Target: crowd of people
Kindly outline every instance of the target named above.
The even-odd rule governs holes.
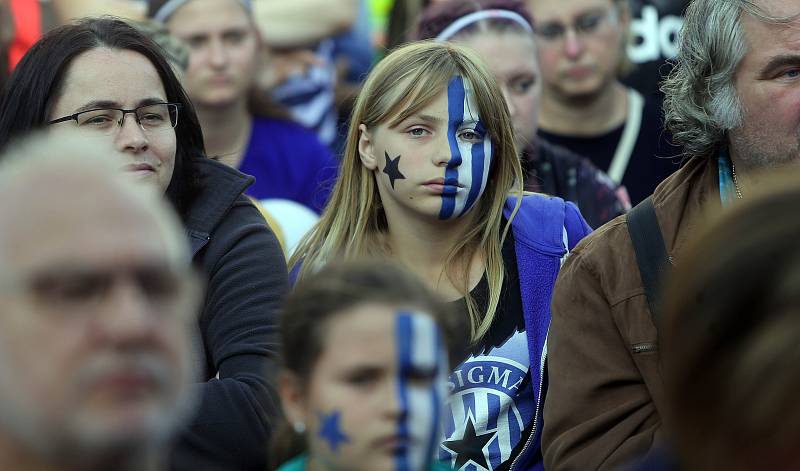
[[[685,12],[677,53],[657,95],[625,86],[632,13],[629,0],[438,0],[395,4],[389,50],[376,54],[363,0],[175,0],[51,1],[55,24],[37,33],[27,27],[35,0],[0,0],[0,58],[4,62],[0,103],[0,468],[26,471],[163,470],[363,470],[430,471],[796,469],[800,461],[794,449],[800,412],[793,399],[800,299],[800,222],[790,216],[800,195],[800,72],[800,7],[792,0],[691,0]]]

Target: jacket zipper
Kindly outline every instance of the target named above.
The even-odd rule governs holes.
[[[652,342],[647,342],[645,343],[639,343],[631,345],[631,349],[634,354],[652,352],[657,350],[657,345]]]
[[[514,471],[519,461],[526,453],[534,440],[537,432],[538,419],[540,411],[542,393],[542,389],[544,378],[544,373],[547,355],[545,353],[544,359],[541,363],[540,370],[540,380],[535,411],[534,422],[531,432],[525,444],[520,452],[512,462],[509,471]]]

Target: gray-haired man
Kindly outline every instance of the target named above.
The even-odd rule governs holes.
[[[0,470],[161,470],[170,439],[194,405],[189,384],[195,380],[196,348],[193,333],[199,290],[190,267],[188,251],[179,223],[162,198],[148,187],[130,182],[97,150],[62,137],[37,137],[3,156],[0,166]]]
[[[663,86],[668,125],[678,143],[684,146],[689,158],[684,167],[662,183],[651,196],[667,258],[680,265],[683,248],[708,211],[718,211],[746,196],[758,181],[758,170],[800,161],[800,7],[796,0],[694,0],[687,11],[676,67]],[[581,242],[563,268],[555,288],[549,347],[549,389],[544,411],[543,450],[547,470],[574,470],[615,469],[646,454],[661,436],[664,393],[660,372],[656,322],[651,314],[628,227],[629,216],[622,216],[602,227]]]

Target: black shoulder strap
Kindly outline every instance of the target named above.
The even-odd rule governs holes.
[[[660,226],[657,219],[651,197],[648,197],[631,209],[627,215],[627,226],[633,245],[641,277],[651,313],[655,322],[660,312],[660,301],[659,284],[663,275],[669,264],[667,253]]]

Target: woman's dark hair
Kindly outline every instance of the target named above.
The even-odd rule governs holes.
[[[448,0],[431,4],[422,12],[419,18],[414,39],[418,40],[431,39],[436,37],[445,29],[460,18],[478,11],[489,10],[504,10],[516,13],[531,25],[533,24],[532,18],[523,0]],[[467,26],[456,34],[454,38],[464,34],[472,34],[483,24],[487,25],[494,31],[525,31],[521,25],[511,20],[503,18],[489,18]]]
[[[461,362],[465,355],[468,332],[460,316],[456,315],[414,276],[393,262],[382,260],[361,260],[359,261],[334,262],[301,281],[287,299],[281,317],[280,328],[284,369],[292,373],[302,382],[307,381],[322,351],[328,324],[345,310],[366,303],[379,303],[423,311],[431,315],[443,334],[451,366]],[[283,424],[282,429],[274,434],[272,460],[275,467],[305,450],[305,443],[287,424]]]
[[[671,430],[670,439],[687,470],[722,469],[796,469],[800,463],[795,450],[800,434],[800,405],[796,398],[800,383],[800,278],[800,218],[793,217],[800,202],[800,174],[795,171],[758,182],[768,192],[746,194],[741,203],[729,209],[704,229],[680,257],[665,291],[665,316],[659,330],[668,408],[663,418]]]
[[[193,106],[158,45],[134,27],[122,20],[110,17],[84,19],[75,23],[59,27],[44,35],[24,56],[17,66],[7,85],[5,94],[0,102],[0,152],[13,140],[24,136],[33,130],[46,127],[55,99],[59,96],[67,70],[74,59],[83,53],[101,47],[134,51],[146,57],[157,71],[164,87],[168,101],[182,104],[177,125],[175,129],[177,145],[174,170],[166,195],[183,217],[198,187],[194,170],[193,159],[205,158],[202,131]]]

